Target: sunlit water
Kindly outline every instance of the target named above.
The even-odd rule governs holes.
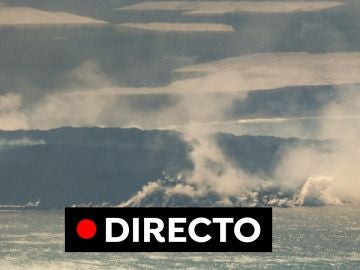
[[[62,211],[0,211],[0,269],[160,269],[290,269],[360,269],[360,207],[355,205],[349,206],[340,206],[309,208],[274,209],[273,249],[272,253],[165,253],[64,253],[64,215]]]

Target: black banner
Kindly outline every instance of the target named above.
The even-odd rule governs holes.
[[[72,252],[272,252],[272,208],[267,208],[65,208],[65,252]]]

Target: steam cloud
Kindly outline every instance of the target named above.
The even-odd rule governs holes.
[[[176,177],[168,177],[150,183],[121,206],[165,205],[179,206],[183,205],[244,206],[251,206],[260,205],[285,207],[296,206],[308,206],[331,205],[346,203],[358,203],[360,199],[360,183],[358,165],[360,158],[360,150],[355,147],[360,134],[360,127],[344,122],[340,122],[339,126],[334,126],[334,122],[323,120],[321,124],[321,132],[323,137],[332,141],[331,148],[326,150],[307,146],[292,148],[283,154],[282,158],[272,177],[262,177],[246,173],[240,168],[233,166],[230,160],[227,160],[216,143],[203,127],[199,129],[188,129],[185,133],[185,139],[192,145],[193,149],[191,156],[194,166],[193,170]],[[325,109],[322,114],[323,119],[351,117],[359,117],[359,111],[360,94],[354,94],[350,96],[343,96],[343,101],[332,104]]]

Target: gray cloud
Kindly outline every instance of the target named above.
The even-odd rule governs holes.
[[[15,7],[1,6],[0,4],[0,28],[47,28],[63,26],[70,27],[74,27],[74,28],[83,26],[94,27],[102,27],[108,24],[107,22],[91,18],[63,12],[53,12],[30,8],[24,7]]]
[[[263,1],[259,2],[241,1],[237,2],[233,1],[155,1],[147,1],[124,7],[117,9],[120,10],[147,11],[156,10],[163,10],[161,11],[170,10],[179,11],[187,15],[221,15],[229,13],[249,12],[262,13],[282,13],[305,12],[311,12],[343,6],[346,3],[337,1],[295,1],[287,2]]]
[[[69,73],[71,89],[67,89],[58,93],[45,95],[35,103],[29,104],[24,104],[22,94],[9,94],[2,96],[0,100],[4,104],[0,115],[1,119],[0,128],[5,129],[28,128],[52,128],[66,125],[81,126],[129,126],[133,125],[145,128],[152,128],[168,126],[178,122],[186,125],[194,121],[207,122],[222,121],[226,120],[226,112],[230,107],[234,99],[245,98],[249,91],[261,89],[271,89],[289,86],[314,85],[337,85],[360,82],[360,53],[328,53],[320,54],[298,53],[271,53],[250,55],[194,65],[177,70],[182,73],[197,73],[198,77],[175,81],[167,85],[159,87],[111,87],[112,82],[101,70],[95,61],[86,61]],[[171,94],[171,100],[164,105],[159,104],[146,111],[144,106],[135,106],[128,98],[134,95],[156,96],[160,94]],[[88,88],[98,86],[111,85],[92,90]]]
[[[324,53],[317,54],[313,53],[300,53],[271,53],[253,54],[200,64],[186,67],[176,70],[177,73],[200,74],[196,78],[186,79],[173,82],[165,86],[159,87],[114,87],[85,91],[74,92],[68,95],[90,96],[88,95],[128,95],[151,94],[172,94],[176,93],[181,94],[229,92],[245,92],[262,89],[272,89],[290,86],[317,85],[332,85],[354,83],[360,82],[360,52]]]
[[[114,29],[121,31],[141,30],[145,31],[166,32],[194,33],[192,32],[234,32],[233,26],[223,24],[207,23],[173,23],[155,22],[150,23],[130,23],[118,24],[114,25]]]

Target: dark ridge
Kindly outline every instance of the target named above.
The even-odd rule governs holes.
[[[0,169],[1,173],[0,182],[0,205],[21,205],[40,200],[40,209],[57,209],[76,204],[100,204],[104,202],[115,204],[128,199],[139,190],[148,182],[163,178],[163,172],[173,176],[178,173],[191,170],[193,166],[189,156],[192,147],[183,141],[179,133],[168,131],[113,128],[77,128],[66,127],[47,131],[34,130],[24,131],[0,131]],[[286,139],[262,136],[236,136],[228,134],[216,134],[217,141],[227,157],[237,166],[252,173],[269,174],[278,161],[282,149],[302,144],[315,145],[323,145],[325,142],[313,141],[303,141],[296,139]],[[6,145],[5,141],[11,141],[16,143]]]

